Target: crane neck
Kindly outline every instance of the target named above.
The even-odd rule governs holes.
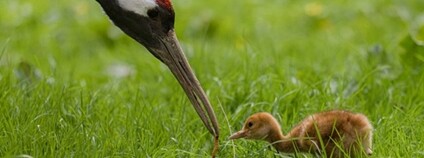
[[[265,140],[270,143],[271,143],[274,148],[278,151],[280,152],[291,153],[298,151],[299,151],[298,140],[294,139],[289,135],[285,136],[281,131],[277,130],[271,132]]]

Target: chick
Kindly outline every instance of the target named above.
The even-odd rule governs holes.
[[[334,110],[313,114],[305,119],[296,126],[286,135],[281,132],[281,128],[278,122],[271,114],[264,112],[254,114],[247,119],[242,130],[239,131],[230,136],[229,139],[237,139],[241,138],[257,140],[263,140],[269,142],[277,151],[287,153],[304,152],[313,153],[330,157],[342,157],[349,156],[354,157],[356,153],[360,153],[368,155],[372,155],[372,134],[373,128],[367,117],[362,114],[345,111]]]

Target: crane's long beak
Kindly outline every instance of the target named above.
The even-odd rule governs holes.
[[[180,84],[184,90],[190,101],[204,124],[207,128],[209,132],[217,138],[219,134],[218,124],[213,110],[207,97],[199,82],[193,72],[180,46],[174,30],[170,30],[166,37],[159,38],[162,44],[162,48],[148,48],[151,52],[165,64],[167,65]]]

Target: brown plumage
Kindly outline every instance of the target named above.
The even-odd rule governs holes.
[[[372,126],[366,116],[362,114],[345,111],[333,110],[334,111],[322,112],[309,116],[292,129],[286,136],[282,134],[280,126],[275,118],[270,114],[265,112],[257,113],[249,117],[244,124],[243,129],[230,136],[229,139],[237,139],[242,138],[260,140],[264,140],[272,144],[277,151],[286,153],[303,152],[315,153],[317,154],[324,155],[324,151],[327,157],[335,157],[354,156],[355,153],[360,153],[370,155],[372,154],[371,146],[372,144]]]

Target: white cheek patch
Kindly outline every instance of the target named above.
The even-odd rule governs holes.
[[[118,0],[119,5],[125,10],[130,11],[143,16],[147,17],[147,11],[154,8],[158,6],[155,1],[156,0]]]

